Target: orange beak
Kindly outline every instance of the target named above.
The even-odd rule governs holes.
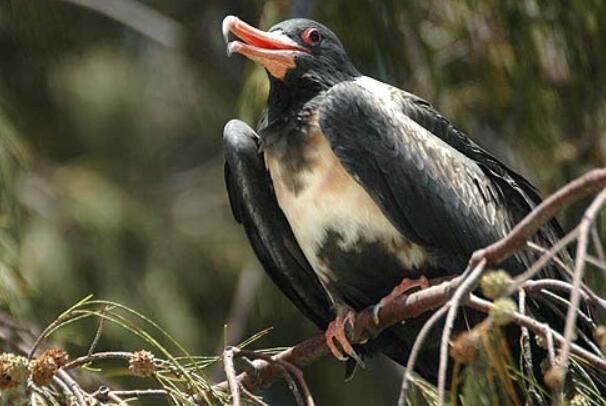
[[[228,42],[227,52],[230,56],[233,52],[241,54],[265,67],[271,75],[279,79],[283,79],[289,70],[296,67],[295,57],[308,52],[285,34],[278,32],[266,32],[258,29],[248,24],[234,16],[228,16],[223,19],[222,28],[223,35],[227,43],[229,33],[232,33],[243,41],[236,41]]]

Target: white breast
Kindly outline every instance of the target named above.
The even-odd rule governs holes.
[[[425,260],[424,251],[404,238],[383,214],[380,209],[367,193],[347,172],[333,152],[328,142],[316,126],[311,135],[306,153],[311,163],[308,168],[299,173],[302,186],[296,193],[289,188],[283,172],[281,163],[270,154],[266,153],[266,164],[271,176],[278,202],[289,222],[297,240],[307,258],[324,283],[330,272],[316,256],[317,251],[325,240],[327,230],[337,230],[341,236],[340,247],[346,250],[352,249],[354,243],[362,237],[367,241],[386,241],[401,261],[404,268],[419,267]]]

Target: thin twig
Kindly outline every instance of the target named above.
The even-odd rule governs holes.
[[[558,309],[556,304],[558,303],[563,306],[567,309],[570,307],[570,301],[546,289],[542,289],[539,296],[543,296],[549,298],[550,300],[545,302],[550,304],[554,309]],[[590,325],[594,325],[595,324],[589,315],[581,310],[577,308],[577,317],[580,316],[584,322]]]
[[[44,400],[46,405],[50,404],[51,405],[52,405],[54,401],[56,404],[55,398],[50,395],[49,391],[42,388],[40,388],[32,384],[28,384],[28,389],[34,391],[38,396]]]
[[[234,347],[227,347],[223,353],[223,358],[224,368],[227,380],[232,398],[232,406],[239,406],[241,405],[239,388],[240,384],[237,379],[234,364],[234,351],[237,349]]]
[[[578,227],[576,227],[570,231],[546,252],[528,269],[515,277],[507,293],[508,295],[512,294],[519,289],[522,284],[536,275],[551,259],[555,257],[558,252],[563,249],[577,238],[579,231]]]
[[[545,339],[548,352],[548,356],[550,367],[553,367],[555,364],[555,350],[553,336],[552,331],[546,323],[544,326],[545,332],[546,332],[544,337]]]
[[[63,393],[64,397],[70,399],[68,398],[73,398],[78,406],[87,406],[87,405],[82,396],[82,401],[79,401],[79,399],[76,395],[76,389],[72,388],[62,379],[55,375],[53,378],[53,386],[55,390],[59,393]]]
[[[512,322],[520,326],[525,326],[534,333],[547,338],[547,334],[551,334],[554,342],[561,346],[565,343],[565,339],[562,335],[551,329],[549,325],[538,321],[531,317],[516,312],[512,314]],[[606,359],[602,356],[597,355],[590,352],[576,344],[570,342],[570,352],[580,357],[597,369],[602,371],[606,371]],[[489,301],[480,298],[472,294],[470,294],[467,300],[466,305],[473,309],[487,313],[495,306]]]
[[[578,239],[574,273],[572,294],[570,300],[571,304],[567,315],[564,333],[565,341],[560,353],[561,357],[561,365],[566,373],[568,366],[568,359],[575,328],[578,308],[580,303],[580,287],[585,265],[585,257],[588,246],[588,235],[595,220],[601,208],[606,202],[606,187],[598,195],[586,211],[579,227],[579,239]]]
[[[531,349],[530,344],[530,337],[529,332],[527,327],[522,327],[521,330],[520,344],[522,349],[522,354],[527,373],[532,374],[534,370],[533,366],[533,362]],[[520,314],[526,315],[526,293],[523,288],[519,290],[518,297],[518,305]]]
[[[507,236],[486,247],[482,252],[474,253],[477,262],[482,257],[488,261],[488,264],[496,262],[505,258],[523,246],[528,239],[546,223],[555,216],[557,212],[567,205],[601,189],[606,187],[606,168],[595,169],[576,179],[570,182],[550,196],[537,206],[521,221],[509,232]]]
[[[529,280],[523,283],[521,286],[525,291],[531,294],[546,289],[558,291],[562,291],[570,293],[573,287],[570,283],[566,282],[556,279],[540,279],[536,280]],[[585,300],[590,300],[589,296],[586,292],[582,291],[582,295]]]
[[[558,257],[556,252],[550,259],[563,273],[568,275],[572,278],[573,273],[572,269],[568,266]],[[527,241],[527,246],[533,250],[542,254],[545,254],[549,252],[549,250],[539,245],[532,241]]]
[[[573,288],[571,283],[555,279],[540,279],[538,280],[529,280],[523,283],[521,287],[528,292],[532,294],[536,291],[540,291],[546,289],[560,291],[564,291],[570,294]],[[582,286],[581,293],[582,299],[591,304],[598,306],[606,311],[606,301],[600,297],[588,287],[583,284]]]
[[[293,375],[296,379],[298,384],[302,391],[307,406],[314,406],[315,403],[304,377],[303,373],[300,368],[297,367],[291,363],[280,359],[276,359],[270,355],[247,350],[239,350],[238,354],[252,359],[257,358],[269,363],[275,362]]]
[[[84,397],[85,392],[79,385],[65,370],[59,369],[57,373],[57,377],[64,381],[76,398],[78,404],[86,406],[87,404]]]
[[[111,392],[111,391],[107,394],[107,398],[112,401],[116,403],[121,406],[128,406],[127,403],[118,396],[117,396],[115,392]]]
[[[109,392],[112,393],[121,398],[126,398],[128,399],[137,398],[160,397],[164,397],[168,395],[168,391],[164,389],[138,389],[136,390],[113,390]]]
[[[95,353],[77,358],[67,363],[62,369],[67,370],[95,361],[100,360],[124,359],[127,360],[131,358],[133,354],[132,352],[116,351],[111,352],[101,352]]]
[[[47,334],[51,331],[57,326],[68,318],[67,315],[62,315],[63,317],[59,317],[49,324],[36,338],[32,346],[31,347],[27,357],[30,362],[32,360],[36,352],[37,348],[41,345],[42,341],[46,338]]]
[[[250,310],[261,279],[262,273],[257,264],[249,264],[244,267],[240,273],[236,288],[232,300],[228,317],[225,326],[225,334],[224,341],[214,353],[220,353],[224,347],[238,344],[243,338]],[[214,377],[218,377],[221,371],[220,364],[217,364],[210,374]]]
[[[600,262],[606,266],[606,254],[604,250],[604,246],[603,245],[597,229],[596,225],[594,224],[591,231],[592,235],[592,241],[598,258]]]
[[[587,254],[585,258],[586,262],[596,267],[602,271],[606,273],[606,263],[602,262],[600,259],[595,257],[588,254]]]
[[[102,335],[104,322],[105,318],[100,316],[98,326],[95,335],[91,343],[87,352],[87,356],[93,354],[95,350]],[[108,309],[106,309],[102,311],[102,315],[103,313]]]
[[[404,373],[402,381],[400,393],[398,401],[398,406],[405,406],[408,392],[409,382],[417,359],[423,344],[425,341],[427,336],[433,327],[441,318],[445,316],[449,306],[443,306],[430,317],[421,329],[412,347]]]
[[[462,299],[472,291],[480,280],[483,271],[488,261],[484,257],[478,263],[464,281],[457,289],[448,303],[449,308],[442,334],[440,348],[440,357],[438,375],[438,406],[443,406],[445,397],[446,376],[448,364],[448,350],[450,339],[454,324]]]
[[[243,386],[240,387],[242,388],[240,388],[245,395],[254,403],[260,406],[270,406],[266,403],[260,398],[249,391]]]

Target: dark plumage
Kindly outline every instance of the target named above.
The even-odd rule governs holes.
[[[289,20],[272,27],[268,33],[260,32],[231,16],[224,21],[224,33],[231,31],[247,43],[231,42],[228,49],[244,54],[267,68],[270,82],[269,102],[256,134],[249,126],[234,119],[225,127],[226,181],[235,218],[244,226],[252,246],[270,277],[308,318],[322,329],[347,309],[360,310],[377,302],[404,278],[448,276],[461,273],[473,251],[489,244],[502,237],[541,200],[537,192],[529,182],[482,149],[421,98],[360,74],[351,63],[337,37],[324,26],[306,19]],[[427,314],[390,328],[364,347],[365,354],[380,351],[403,364]],[[430,380],[436,376],[438,342],[430,342],[421,358],[420,372]],[[536,258],[531,251],[521,251],[501,265],[513,275],[522,271]],[[563,233],[554,219],[538,232],[533,240],[541,246],[551,246]],[[529,309],[546,321],[561,323],[561,304],[550,310],[531,304]],[[465,317],[459,317],[458,330],[481,316],[467,310]],[[551,277],[564,278],[555,268],[548,268]],[[569,263],[570,257],[563,253],[562,260]]]

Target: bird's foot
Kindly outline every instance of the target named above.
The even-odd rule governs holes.
[[[374,306],[373,311],[373,317],[375,324],[379,325],[379,313],[382,308],[387,304],[414,288],[418,288],[423,289],[429,287],[429,281],[424,275],[416,279],[404,278],[389,294],[382,298],[378,304]]]
[[[349,309],[344,313],[337,316],[328,326],[324,334],[327,346],[334,357],[341,361],[345,361],[350,357],[363,366],[363,362],[360,356],[356,353],[347,336],[347,332],[346,330],[348,326],[353,330],[356,317],[356,314],[353,310]]]

